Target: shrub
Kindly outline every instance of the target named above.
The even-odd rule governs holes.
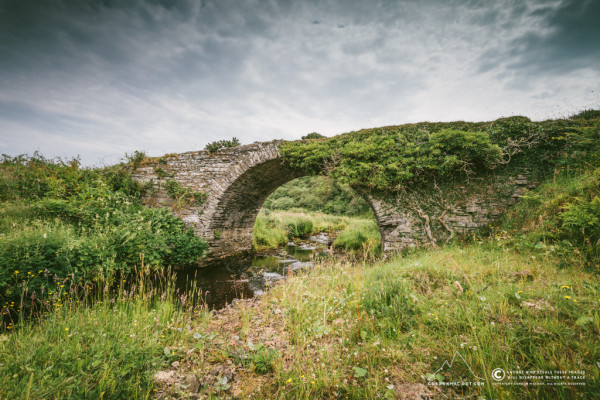
[[[77,162],[49,161],[38,155],[31,157],[4,158],[0,166],[3,185],[4,202],[0,203],[0,214],[4,217],[0,226],[0,299],[13,298],[24,286],[32,294],[51,289],[68,277],[72,282],[92,279],[101,272],[118,271],[126,274],[137,265],[144,264],[157,268],[169,265],[192,265],[198,263],[208,248],[207,243],[203,241],[178,218],[170,214],[169,210],[145,207],[140,202],[142,191],[133,183],[124,185],[123,181],[132,181],[126,166],[103,169],[80,169]],[[119,184],[119,176],[124,177]]]
[[[295,238],[304,238],[308,236],[313,233],[314,229],[313,222],[309,219],[300,217],[295,220],[288,223],[288,236],[290,239]]]
[[[234,137],[230,140],[225,140],[215,141],[210,143],[205,146],[205,150],[206,150],[210,153],[215,153],[219,150],[223,148],[227,148],[236,147],[240,145],[240,140],[235,137]]]
[[[197,206],[201,206],[206,200],[208,196],[206,193],[199,192],[193,191],[189,188],[182,185],[174,179],[171,178],[166,181],[165,186],[166,191],[169,196],[177,201],[176,206],[180,208],[192,205]]]
[[[316,132],[313,132],[301,137],[302,140],[317,139],[325,138],[325,136],[320,134]]]

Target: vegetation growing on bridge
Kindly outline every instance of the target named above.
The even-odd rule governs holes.
[[[230,140],[224,140],[214,141],[206,145],[205,148],[209,153],[215,153],[219,150],[223,148],[227,148],[236,147],[240,145],[240,140],[235,137],[234,137]]]
[[[525,117],[504,118],[491,122],[472,123],[466,122],[408,124],[356,131],[330,138],[282,143],[281,150],[287,162],[292,166],[316,174],[325,172],[343,182],[372,189],[387,190],[397,190],[407,185],[416,184],[435,178],[447,179],[469,175],[498,168],[511,163],[527,163],[539,170],[550,170],[565,163],[565,156],[585,161],[593,156],[593,150],[598,148],[598,131],[599,119],[597,110],[587,110],[568,119],[563,119],[534,122]]]

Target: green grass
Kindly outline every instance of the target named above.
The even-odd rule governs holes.
[[[16,301],[25,283],[31,296],[40,297],[43,292],[56,289],[56,281],[67,277],[82,283],[108,271],[130,271],[143,263],[158,269],[168,266],[188,266],[197,264],[208,249],[208,244],[202,240],[178,218],[172,215],[169,210],[146,207],[141,201],[145,188],[131,179],[132,168],[144,158],[139,152],[129,163],[101,169],[80,168],[77,159],[67,163],[60,160],[48,160],[37,154],[31,157],[0,157],[0,304]],[[6,318],[0,314],[0,330],[6,329]]]
[[[355,219],[350,221],[347,227],[341,231],[334,241],[333,246],[337,249],[348,251],[363,251],[372,254],[379,253],[380,249],[380,233],[376,222],[371,219]]]
[[[256,306],[240,303],[221,320],[225,330],[223,342],[235,336],[255,342],[274,332],[280,340],[265,345],[266,350],[277,351],[280,357],[272,361],[272,370],[264,376],[247,367],[240,371],[240,384],[230,383],[229,394],[260,399],[348,398],[353,399],[400,398],[404,396],[481,399],[549,399],[600,398],[600,288],[596,236],[599,224],[593,213],[580,212],[593,208],[600,193],[600,174],[596,165],[580,165],[576,170],[562,169],[540,187],[525,194],[523,200],[485,233],[436,249],[419,249],[374,263],[331,260],[292,276],[269,291]],[[496,385],[490,374],[495,369],[532,371],[585,371],[584,386],[569,386],[563,379],[559,385]],[[350,247],[355,237],[369,230],[368,224],[346,219],[337,240]],[[189,361],[200,374],[227,363],[231,355],[210,356],[219,349],[208,344],[205,365]],[[201,390],[204,396],[223,396],[222,388],[209,383]],[[432,386],[441,382],[477,381],[474,386]],[[460,358],[451,368],[439,369],[459,354]]]
[[[361,251],[366,250],[371,253],[376,252],[380,244],[380,235],[375,219],[368,217],[356,217],[331,215],[298,209],[294,209],[287,211],[270,211],[262,210],[257,217],[253,233],[254,246],[255,250],[273,249],[286,244],[290,240],[306,237],[314,233],[327,232],[335,239],[334,245],[337,249],[345,251]]]
[[[42,314],[37,320],[30,320],[29,316],[21,315],[21,320],[15,324],[10,323],[9,333],[0,336],[0,399],[147,399],[153,397],[155,386],[152,378],[153,374],[184,354],[175,343],[192,335],[186,328],[192,319],[201,320],[206,317],[205,311],[185,304],[185,298],[175,296],[168,274],[150,284],[147,274],[140,273],[135,280],[126,283],[109,278],[96,281],[95,287],[100,290],[91,291],[65,281],[56,292],[46,294],[41,306]],[[31,301],[25,297],[21,301]]]
[[[234,327],[241,316],[262,323],[253,326],[250,335],[260,335],[260,331],[275,329],[278,337],[286,338],[285,344],[273,345],[272,349],[281,353],[281,358],[266,377],[248,370],[241,386],[232,388],[241,397],[251,396],[260,399],[298,399],[331,398],[369,399],[398,397],[414,383],[427,384],[427,379],[458,351],[467,363],[458,363],[433,379],[442,381],[475,381],[469,367],[484,386],[448,389],[441,388],[449,398],[521,399],[571,399],[577,393],[578,398],[598,398],[600,349],[597,339],[600,332],[600,314],[598,307],[600,284],[596,277],[575,265],[565,269],[557,268],[561,258],[536,250],[508,251],[495,242],[463,246],[452,246],[439,250],[422,250],[384,262],[369,264],[325,264],[289,279],[272,289],[256,309],[241,305],[230,315],[232,328],[227,337],[243,335],[242,326]],[[495,367],[507,370],[549,370],[586,371],[586,386],[494,386],[490,374]],[[210,385],[202,390],[207,395],[220,393]],[[227,360],[219,360],[202,367],[209,369]],[[273,309],[280,310],[282,322],[273,317]],[[256,380],[261,380],[263,386],[255,387]]]
[[[596,166],[588,166],[573,171],[558,169],[553,177],[534,190],[524,194],[522,200],[510,210],[507,215],[490,230],[490,237],[502,241],[506,246],[520,248],[540,248],[563,256],[561,265],[573,262],[582,263],[594,272],[600,272],[600,168]]]

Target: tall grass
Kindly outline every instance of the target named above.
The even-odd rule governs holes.
[[[288,356],[292,359],[255,398],[307,399],[312,398],[402,398],[410,388],[410,383],[419,383],[430,389],[429,397],[437,393],[430,383],[461,381],[477,381],[483,385],[441,389],[449,398],[524,399],[573,399],[575,391],[580,398],[596,398],[600,388],[599,370],[595,363],[600,357],[597,338],[600,333],[600,313],[597,308],[600,283],[577,266],[567,269],[557,269],[560,258],[537,250],[507,252],[498,245],[473,244],[465,247],[455,246],[436,251],[418,251],[414,254],[371,265],[322,265],[273,289],[266,300],[284,310],[293,348]],[[571,387],[564,380],[560,385],[495,386],[490,373],[496,368],[505,370],[586,371],[586,386]],[[433,375],[445,361],[450,361],[458,350],[464,361]]]
[[[284,245],[290,240],[306,237],[314,233],[327,232],[334,241],[334,245],[337,249],[345,251],[355,251],[367,249],[372,252],[379,247],[380,237],[377,225],[374,219],[366,217],[337,216],[297,209],[287,211],[273,211],[263,210],[259,213],[254,227],[253,236],[255,249],[272,249]]]
[[[177,342],[191,335],[189,328],[192,320],[201,321],[207,316],[205,308],[190,306],[186,296],[174,292],[172,276],[168,273],[150,275],[148,270],[136,272],[134,278],[124,280],[113,275],[99,278],[92,284],[81,286],[65,281],[59,285],[56,292],[46,293],[36,314],[22,314],[25,309],[20,303],[20,321],[10,324],[9,334],[0,335],[0,399],[147,399],[153,397],[154,390],[153,373],[182,356],[184,352],[177,348]],[[30,301],[25,292],[21,302]]]

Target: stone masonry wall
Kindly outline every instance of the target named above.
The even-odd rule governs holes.
[[[271,192],[284,183],[303,175],[285,166],[280,157],[277,141],[273,141],[223,149],[211,154],[206,151],[198,151],[168,155],[148,161],[136,169],[132,178],[144,183],[149,182],[153,186],[145,200],[146,204],[169,208],[200,236],[210,244],[210,258],[217,258],[243,251],[251,250],[252,244],[252,230],[256,216],[262,204]],[[199,206],[191,205],[183,206],[169,196],[165,189],[168,179],[172,179],[195,192],[202,192],[207,194],[206,202]]]
[[[216,154],[200,151],[166,155],[143,163],[134,173],[134,178],[142,182],[150,182],[152,188],[145,200],[147,204],[169,208],[210,245],[209,260],[251,250],[252,246],[252,232],[256,217],[264,201],[275,189],[288,181],[303,176],[302,172],[290,168],[282,161],[277,141],[272,141],[219,150]],[[528,189],[536,186],[527,171],[505,172],[440,184],[435,181],[415,188],[385,193],[367,191],[359,187],[355,188],[372,206],[380,231],[383,252],[393,252],[409,247],[425,245],[437,246],[456,236],[468,234],[493,222]],[[168,195],[165,186],[170,178],[196,192],[207,193],[206,203],[199,205],[183,205]]]
[[[364,193],[374,210],[381,234],[382,248],[385,252],[393,252],[409,247],[426,245],[435,246],[442,244],[457,236],[470,234],[493,223],[507,210],[510,205],[515,204],[524,192],[536,186],[526,170],[521,173],[507,174],[495,174],[442,184],[434,183],[395,193]]]

